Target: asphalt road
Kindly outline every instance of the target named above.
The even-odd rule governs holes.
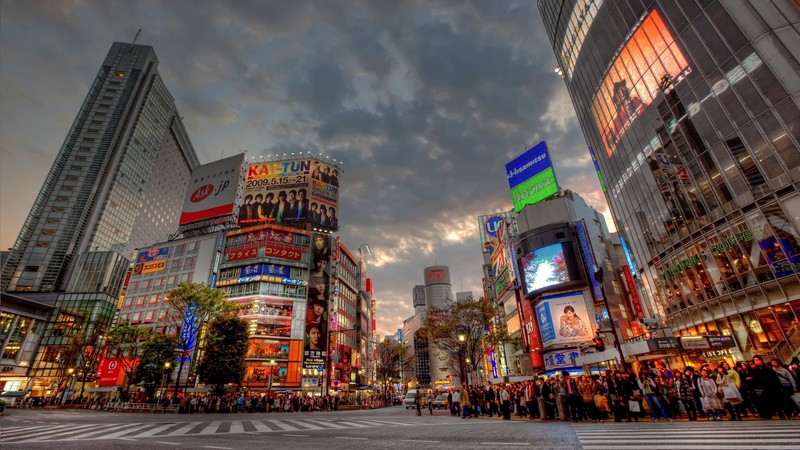
[[[193,415],[101,412],[81,410],[8,409],[0,421],[0,446],[3,450],[20,449],[133,449],[137,450],[150,449],[322,449],[326,450],[381,449],[509,449],[525,448],[546,449],[636,449],[659,450],[676,449],[693,450],[796,449],[800,448],[800,420],[747,420],[740,422],[690,422],[686,421],[658,422],[643,419],[638,423],[596,423],[542,422],[519,419],[503,421],[496,418],[460,419],[442,410],[416,417],[415,411],[396,406],[374,410],[303,413],[217,414]]]

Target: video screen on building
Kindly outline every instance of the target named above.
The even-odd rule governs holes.
[[[609,157],[614,153],[620,141],[632,124],[658,95],[662,84],[673,85],[681,81],[691,70],[684,56],[657,10],[653,10],[641,19],[638,26],[634,28],[627,41],[622,44],[621,49],[611,65],[595,96],[592,107],[592,112],[602,138],[604,146]]]
[[[570,252],[565,252],[565,248],[564,244],[560,242],[542,247],[521,257],[521,262],[525,289],[526,293],[533,293],[553,286],[570,282],[575,280],[571,276],[568,264],[568,258],[572,256]]]

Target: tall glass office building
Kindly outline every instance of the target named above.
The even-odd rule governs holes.
[[[792,0],[539,0],[539,8],[558,62],[557,72],[563,76],[628,254],[629,264],[640,289],[651,302],[644,314],[658,318],[680,336],[733,336],[736,346],[723,356],[741,359],[757,354],[786,360],[800,352],[800,108],[800,6]]]
[[[176,230],[187,184],[192,170],[199,162],[174,103],[158,72],[158,60],[152,47],[116,42],[111,47],[44,182],[3,269],[0,291],[23,292],[95,291],[105,287],[105,276],[120,277],[119,270],[98,270],[98,264],[121,264],[127,271],[127,263],[136,248],[163,241]],[[111,283],[111,294],[121,286],[120,279]],[[120,255],[124,260],[117,261],[114,255]]]
[[[158,72],[158,60],[152,47],[116,42],[112,46],[101,66],[53,164],[3,268],[0,289],[34,301],[56,298],[40,344],[25,387],[38,395],[50,395],[54,381],[63,380],[66,368],[74,369],[81,382],[93,377],[95,355],[88,354],[102,347],[102,337],[113,316],[124,278],[136,249],[166,240],[176,229],[191,171],[199,162],[174,103]],[[84,342],[86,351],[73,351],[76,342]]]

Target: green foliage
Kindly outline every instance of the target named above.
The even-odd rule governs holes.
[[[236,305],[226,300],[224,291],[220,289],[214,289],[203,283],[180,283],[176,288],[167,293],[167,300],[170,310],[167,315],[167,319],[178,333],[178,337],[180,344],[179,348],[185,351],[190,349],[192,343],[197,343],[200,331],[207,322],[236,309]]]
[[[224,394],[226,384],[231,383],[241,385],[245,375],[245,358],[248,347],[248,341],[247,322],[235,316],[222,316],[217,318],[209,324],[204,353],[198,369],[202,381],[213,387],[216,395]]]
[[[166,362],[170,362],[173,369],[175,366],[175,357],[178,346],[178,341],[175,337],[162,334],[153,334],[141,346],[141,358],[133,379],[138,383],[144,386],[149,395],[153,396],[155,390],[161,383],[165,373],[167,373],[167,377],[166,384],[169,384],[173,370],[165,370],[164,366]]]
[[[483,299],[474,300],[470,298],[452,303],[447,309],[434,309],[430,311],[420,332],[427,334],[431,347],[444,361],[452,372],[460,374],[462,381],[466,380],[465,371],[476,371],[481,365],[482,359],[490,347],[495,347],[508,339],[506,330],[501,326],[494,326],[496,313],[495,308],[488,302]]]
[[[140,359],[138,358],[141,354],[143,344],[150,338],[153,332],[150,328],[130,324],[124,322],[109,331],[107,337],[107,355],[110,357],[119,357],[120,366],[126,376],[126,390],[133,378],[140,363]]]

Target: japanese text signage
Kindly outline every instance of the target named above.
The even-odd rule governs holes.
[[[507,164],[506,171],[515,212],[519,213],[524,206],[534,204],[558,193],[558,187],[554,171],[548,153],[546,142],[542,141],[538,144]]]
[[[134,274],[144,274],[156,272],[164,270],[166,267],[169,250],[169,247],[157,247],[145,251],[139,252],[134,269]]]

